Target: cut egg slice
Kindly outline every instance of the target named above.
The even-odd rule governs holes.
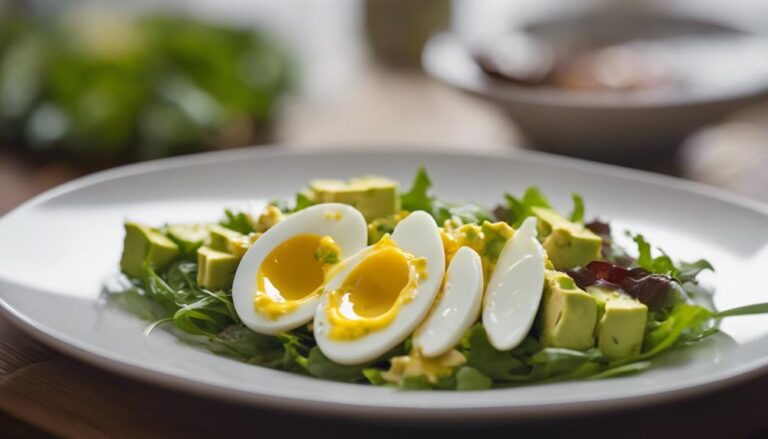
[[[480,256],[472,249],[468,247],[461,247],[451,261],[446,272],[442,290],[428,317],[419,327],[413,335],[413,345],[426,357],[432,358],[437,357],[448,352],[458,344],[464,334],[476,321],[480,312],[483,295],[483,269]]]
[[[445,267],[445,258],[443,246],[436,223],[430,215],[422,211],[416,211],[409,215],[397,225],[390,237],[386,236],[377,243],[352,256],[344,263],[344,267],[327,283],[321,302],[316,311],[314,323],[314,336],[321,351],[332,361],[347,365],[364,363],[376,359],[405,340],[427,315],[441,286]]]
[[[491,344],[498,350],[510,350],[517,346],[529,332],[537,314],[543,291],[545,263],[545,251],[537,239],[536,217],[528,217],[506,243],[500,254],[487,286],[484,300],[482,320]]]
[[[362,213],[350,206],[333,202],[312,206],[289,216],[268,230],[254,243],[241,260],[234,278],[232,293],[236,312],[244,324],[255,332],[271,335],[291,330],[311,321],[321,297],[323,287],[334,271],[339,269],[344,258],[360,251],[367,243],[367,226]]]

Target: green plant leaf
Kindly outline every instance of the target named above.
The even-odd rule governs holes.
[[[521,198],[517,198],[507,192],[504,196],[508,206],[508,221],[514,228],[518,228],[526,218],[533,215],[532,207],[552,208],[549,202],[537,186],[530,186],[525,191]]]
[[[569,217],[570,221],[576,223],[584,223],[585,209],[583,198],[579,194],[573,193],[572,197],[574,205],[573,209]]]
[[[428,193],[432,183],[425,168],[421,165],[418,169],[411,186],[410,190],[400,196],[401,204],[402,209],[410,211],[425,210],[423,211],[432,212],[432,200]]]
[[[517,381],[528,372],[527,368],[524,363],[510,352],[504,352],[496,350],[490,343],[487,337],[486,331],[482,325],[478,324],[471,328],[465,336],[465,344],[466,348],[464,353],[467,358],[467,365],[476,369],[485,375],[497,381]]]
[[[715,313],[714,316],[716,318],[722,318],[734,316],[755,315],[760,314],[764,314],[768,313],[768,303],[759,303],[733,308]]]
[[[716,315],[713,312],[705,308],[699,306],[683,303],[679,303],[674,305],[664,320],[654,325],[650,325],[650,330],[646,331],[643,346],[643,351],[638,360],[651,358],[675,346],[685,332],[690,335],[708,330],[703,324]]]
[[[455,389],[461,391],[484,390],[492,387],[493,380],[478,370],[472,367],[464,366],[457,371],[455,377],[456,384],[455,385]]]
[[[315,377],[325,379],[339,381],[348,381],[346,382],[358,381],[364,378],[363,370],[367,368],[369,364],[347,366],[335,363],[328,359],[320,350],[316,345],[310,350],[307,363],[307,369],[310,374]]]
[[[254,231],[252,218],[247,213],[241,212],[235,212],[226,208],[225,213],[226,218],[219,223],[221,226],[245,235],[246,235]]]

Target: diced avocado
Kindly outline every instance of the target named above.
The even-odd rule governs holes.
[[[511,238],[515,231],[505,222],[500,222],[492,223],[488,221],[484,221],[482,225],[482,230],[485,243],[485,252],[484,256],[492,263],[496,263],[501,252],[507,241]]]
[[[199,287],[214,291],[231,288],[236,270],[240,261],[240,257],[224,252],[218,251],[206,246],[199,248],[197,252],[198,260],[198,266],[197,283]]]
[[[580,266],[585,266],[590,262],[601,259],[602,239],[581,224],[569,221],[553,210],[548,208],[535,207],[531,209],[538,219],[538,231],[539,237],[544,239],[543,246],[547,252],[549,258],[557,270],[565,270]]]
[[[132,222],[126,222],[124,226],[126,232],[122,257],[120,263],[121,271],[131,277],[138,278],[142,277],[142,271],[144,264],[148,264],[157,270],[161,270],[179,256],[179,247],[165,235],[146,226]]]
[[[393,215],[400,210],[398,191],[398,184],[391,180],[379,177],[363,177],[350,179],[346,181],[338,180],[312,180],[310,184],[311,198],[314,203],[336,202],[350,205],[356,207],[369,222],[375,219]]]
[[[570,277],[564,273],[549,270],[545,272],[545,283],[539,319],[539,325],[542,347],[555,347],[581,350],[590,348],[595,345],[594,331],[597,320],[598,308],[596,300],[593,296],[578,288]]]
[[[239,258],[243,256],[250,246],[252,242],[249,238],[249,236],[241,234],[235,231],[218,225],[210,226],[210,243],[209,245],[211,249],[221,252],[229,253]]]
[[[206,224],[175,224],[167,226],[165,231],[168,237],[178,245],[183,255],[193,255],[201,245],[202,246],[209,235],[209,226]]]
[[[586,290],[596,298],[599,309],[599,316],[596,331],[598,347],[606,358],[614,360],[632,357],[639,355],[641,350],[647,319],[647,306],[625,294],[593,286]]]

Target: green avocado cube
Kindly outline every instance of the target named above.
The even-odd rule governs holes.
[[[604,356],[610,360],[615,360],[634,357],[640,354],[646,326],[648,310],[647,306],[625,294],[597,287],[590,287],[586,290],[596,298],[599,309],[599,314],[596,332],[598,347]]]
[[[235,231],[218,225],[210,226],[210,248],[217,251],[229,253],[237,257],[242,257],[249,248],[251,244],[251,240],[246,236]]]
[[[395,181],[380,177],[363,177],[350,179],[346,181],[338,180],[311,180],[310,185],[310,193],[313,203],[324,203],[333,202],[347,204],[357,208],[369,222],[375,219],[393,215],[400,210],[400,205],[398,191],[398,185]]]
[[[543,245],[551,262],[557,270],[565,270],[580,266],[586,266],[589,262],[602,259],[602,238],[580,224],[569,221],[553,210],[548,208],[535,207],[531,209],[538,219],[538,234],[543,241]]]
[[[595,343],[594,331],[597,322],[598,308],[597,303],[594,297],[577,287],[574,282],[567,274],[550,270],[546,270],[545,275],[545,282],[539,318],[539,327],[542,346],[582,350],[594,347]]]
[[[148,227],[134,222],[126,222],[124,226],[126,234],[125,234],[123,251],[120,263],[121,271],[132,278],[141,278],[143,274],[143,268],[146,263],[157,270],[162,270],[179,256],[179,247],[171,240],[163,234]]]
[[[239,264],[241,258],[232,254],[215,250],[204,245],[197,250],[198,264],[197,283],[199,287],[214,291],[231,288],[236,270]]]

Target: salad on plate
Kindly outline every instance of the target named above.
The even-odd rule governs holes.
[[[400,192],[398,183],[385,177],[363,177],[346,180],[313,180],[291,200],[275,200],[256,212],[225,210],[221,222],[154,225],[126,222],[120,278],[108,296],[149,323],[145,333],[164,328],[184,342],[252,364],[323,379],[411,389],[478,390],[566,380],[607,378],[644,371],[663,352],[693,344],[718,332],[718,321],[724,317],[768,312],[768,304],[757,304],[719,312],[709,305],[712,292],[696,281],[700,272],[714,269],[704,258],[693,262],[676,261],[646,241],[643,235],[626,232],[633,249],[620,247],[608,221],[586,221],[584,201],[575,193],[571,212],[558,212],[535,186],[518,196],[506,193],[495,209],[448,201],[433,195],[427,170],[420,168],[409,190]]]

